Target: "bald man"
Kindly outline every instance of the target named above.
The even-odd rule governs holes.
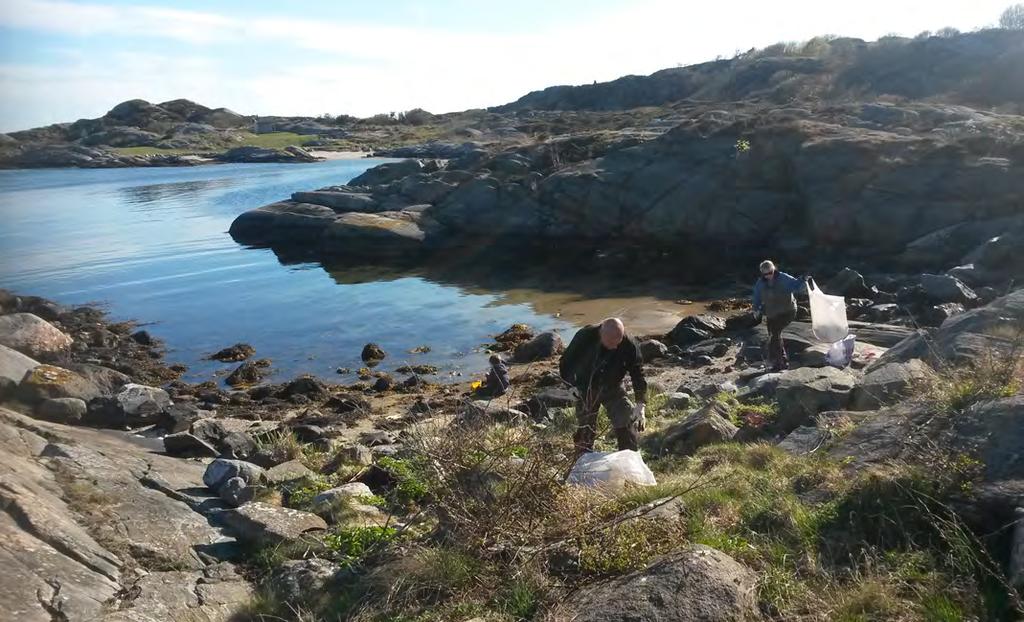
[[[643,374],[641,353],[637,342],[626,333],[623,323],[617,318],[608,318],[598,325],[586,326],[578,331],[563,354],[560,363],[560,376],[579,391],[576,405],[577,427],[574,438],[577,454],[592,451],[597,432],[597,417],[600,406],[606,407],[620,449],[638,450],[638,433],[644,429],[647,384]],[[622,383],[627,372],[630,376],[637,405],[633,405],[626,395]]]

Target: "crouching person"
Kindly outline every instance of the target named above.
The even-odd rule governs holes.
[[[616,435],[619,450],[638,450],[638,433],[644,431],[647,384],[643,374],[641,353],[637,342],[625,332],[624,324],[618,318],[608,318],[599,325],[586,326],[578,331],[566,349],[560,361],[560,376],[577,391],[578,398],[576,406],[577,428],[573,438],[577,455],[592,451],[597,433],[597,419],[600,406],[605,406]],[[627,372],[630,376],[636,401],[635,407],[626,395],[622,383]]]
[[[482,384],[475,392],[475,397],[484,398],[494,398],[504,395],[509,389],[511,382],[508,368],[500,356],[495,354],[489,357],[490,368]]]

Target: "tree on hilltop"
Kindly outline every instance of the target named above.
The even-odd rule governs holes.
[[[1010,30],[1019,30],[1024,31],[1024,3],[1020,3],[1008,7],[1002,14],[999,21],[1000,28]]]

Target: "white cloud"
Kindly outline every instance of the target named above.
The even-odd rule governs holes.
[[[245,113],[280,114],[346,113],[364,115],[419,106],[438,112],[505,103],[531,90],[557,84],[577,84],[697,62],[782,40],[798,40],[829,32],[871,38],[894,31],[910,35],[948,25],[968,29],[994,21],[1006,0],[976,0],[971,3],[865,0],[855,5],[803,0],[785,2],[685,3],[666,0],[636,0],[614,10],[583,15],[569,23],[539,24],[532,32],[452,30],[371,23],[354,23],[261,15],[232,15],[144,6],[113,6],[44,0],[5,0],[0,11],[0,25],[82,37],[81,56],[59,66],[22,64],[0,67],[0,88],[6,94],[0,109],[0,122],[6,129],[32,124],[100,114],[122,99],[141,97],[155,101],[184,96],[212,106],[227,106]],[[124,39],[124,53],[90,56],[90,36],[102,35],[106,44]],[[157,38],[171,42],[184,53],[136,54],[130,51]],[[282,50],[274,61],[247,62],[246,53],[254,48]],[[283,3],[281,11],[298,6]]]

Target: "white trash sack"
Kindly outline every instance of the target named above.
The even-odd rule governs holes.
[[[812,280],[807,285],[812,323],[812,330],[816,338],[823,343],[833,344],[841,341],[849,335],[849,327],[847,319],[845,299],[841,296],[828,295],[821,291]]]
[[[653,474],[647,466],[638,452],[631,450],[622,450],[615,452],[591,452],[583,454],[574,465],[567,478],[568,484],[597,488],[619,489],[628,484],[649,486],[657,483]]]

